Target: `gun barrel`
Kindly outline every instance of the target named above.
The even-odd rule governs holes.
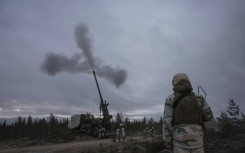
[[[96,83],[99,94],[101,101],[101,103],[103,103],[103,99],[102,96],[99,86],[96,75],[94,70],[93,69],[93,73]]]

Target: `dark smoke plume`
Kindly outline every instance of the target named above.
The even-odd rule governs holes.
[[[76,26],[75,31],[75,39],[78,46],[81,50],[86,58],[88,62],[93,69],[94,66],[94,61],[93,56],[91,50],[91,40],[89,36],[89,29],[87,28],[88,27],[82,24],[80,24]]]
[[[81,49],[82,53],[80,54],[76,54],[71,57],[70,58],[64,55],[52,53],[47,54],[44,62],[41,66],[42,70],[48,74],[53,76],[60,72],[77,73],[91,73],[93,68],[96,72],[97,76],[102,77],[113,83],[116,87],[120,87],[121,84],[123,84],[127,77],[127,71],[123,69],[117,68],[112,68],[111,66],[107,65],[103,65],[103,64],[99,58],[95,58],[92,54],[91,47],[92,49],[91,40],[89,36],[89,30],[85,25],[79,24],[75,29],[75,36],[76,42],[79,48]]]
[[[117,68],[116,69],[111,67],[111,66],[106,65],[104,66],[99,67],[96,74],[98,74],[98,76],[102,77],[107,79],[116,85],[116,87],[118,87],[126,80],[127,76],[127,71],[123,69]]]
[[[89,63],[85,61],[81,62],[78,61],[82,58],[82,55],[80,54],[76,54],[69,58],[64,55],[52,53],[50,53],[46,55],[46,58],[43,64],[42,65],[42,70],[48,74],[53,76],[60,72],[65,71],[63,72],[75,73],[84,72],[88,73],[91,71]]]

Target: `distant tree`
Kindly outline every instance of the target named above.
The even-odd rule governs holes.
[[[160,125],[163,125],[163,117],[161,115],[159,122]]]
[[[224,136],[231,136],[240,132],[243,128],[242,128],[243,123],[242,119],[239,118],[240,113],[242,114],[240,110],[240,108],[238,104],[237,105],[233,99],[230,99],[226,112],[222,111],[220,117],[217,118],[218,122],[219,129],[220,129]]]
[[[241,112],[240,112],[242,116],[241,123],[241,128],[243,131],[244,133],[245,131],[245,115]]]
[[[15,139],[26,137],[28,137],[32,139],[43,139],[50,140],[60,138],[66,138],[70,131],[69,130],[67,126],[68,122],[68,117],[67,119],[59,120],[51,113],[51,114],[48,118],[50,119],[48,120],[44,119],[46,118],[41,119],[35,118],[37,119],[31,119],[33,118],[29,115],[27,119],[20,117],[17,118],[17,121],[11,124],[6,124],[6,120],[1,124],[0,125],[0,140]]]
[[[125,118],[125,123],[130,123],[130,121],[128,117]]]
[[[125,124],[127,129],[128,129],[132,128],[129,126],[131,126],[130,121],[128,117],[126,117],[125,120]]]
[[[223,132],[227,134],[230,134],[230,131],[233,127],[233,125],[230,118],[228,117],[227,113],[222,111],[220,117],[217,118],[218,122],[219,129]]]
[[[7,126],[6,121],[5,119],[2,125],[2,127],[6,128],[6,124]]]
[[[26,120],[27,119],[23,118],[22,123],[23,126],[27,125],[26,124]]]
[[[32,127],[32,123],[33,125],[32,121],[32,117],[29,115],[27,119],[27,127],[30,127],[28,128]]]
[[[144,128],[146,127],[147,123],[147,119],[144,115],[143,121],[142,119],[142,124]]]
[[[49,138],[52,134],[52,136],[56,135],[58,122],[57,121],[57,120],[53,114],[51,113],[49,117],[48,116],[49,123],[48,121],[49,125],[48,131],[49,133],[48,132]]]
[[[148,126],[151,127],[154,125],[154,119],[151,117],[148,122]]]
[[[235,126],[238,126],[238,117],[240,114],[240,108],[238,104],[237,105],[233,99],[230,99],[227,109],[228,114],[230,115],[231,119]]]
[[[6,119],[0,126],[0,140],[5,140],[7,136],[7,128]]]
[[[116,126],[120,126],[119,125],[121,122],[121,118],[119,113],[117,113],[116,116]]]
[[[156,129],[159,134],[162,133],[163,119],[163,117],[161,116],[159,121],[156,126]]]
[[[21,138],[23,136],[23,132],[24,126],[22,117],[19,116],[17,119],[17,124],[16,122],[17,127],[15,128],[16,136],[17,138]]]
[[[37,133],[39,133],[38,137],[42,139],[45,138],[49,137],[48,136],[48,123],[47,123],[45,118],[43,118],[39,120],[38,124],[38,128],[39,132]]]
[[[19,116],[17,119],[17,124],[18,126],[22,126],[23,122],[22,119],[23,118]]]

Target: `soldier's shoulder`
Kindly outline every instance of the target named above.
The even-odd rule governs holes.
[[[202,96],[202,95],[196,92],[191,92],[194,93],[195,96]]]
[[[194,92],[193,92],[195,96],[199,99],[203,100],[204,98],[201,94]]]
[[[169,94],[171,95],[167,96],[166,100],[166,104],[172,104],[174,100],[174,94]]]
[[[196,97],[197,97],[199,104],[203,107],[205,105],[206,101],[205,99],[201,94],[193,92]]]
[[[166,99],[173,99],[174,98],[174,94],[173,93],[169,95],[168,95]]]

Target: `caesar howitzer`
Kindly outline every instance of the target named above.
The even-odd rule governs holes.
[[[98,131],[100,130],[98,129],[104,128],[105,130],[105,136],[110,136],[111,134],[111,123],[110,121],[112,117],[112,115],[110,115],[107,107],[110,104],[103,100],[101,92],[99,86],[97,78],[94,70],[93,69],[93,73],[97,87],[99,93],[100,99],[100,115],[102,111],[102,118],[95,118],[94,115],[90,114],[91,113],[83,114],[76,114],[71,116],[71,119],[68,124],[68,128],[72,130],[73,131],[77,131],[91,135],[97,136],[99,135]]]
[[[112,130],[111,129],[111,123],[110,121],[112,117],[112,115],[110,115],[107,106],[108,108],[109,102],[108,104],[105,100],[104,102],[100,89],[96,75],[94,70],[93,69],[93,73],[97,87],[100,98],[100,115],[102,111],[102,115],[103,117],[102,119],[101,126],[105,128],[108,131]]]

